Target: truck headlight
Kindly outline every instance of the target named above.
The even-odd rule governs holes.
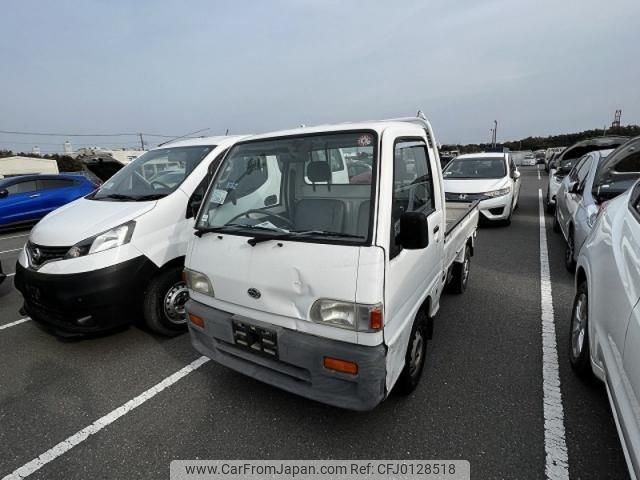
[[[207,276],[202,273],[191,270],[185,268],[183,272],[183,278],[188,288],[196,292],[213,297],[214,295],[214,291],[211,283]]]
[[[77,258],[86,255],[103,251],[129,243],[134,231],[135,225],[135,221],[131,221],[106,231],[95,236],[82,241],[70,248],[64,258]]]
[[[329,299],[320,299],[313,303],[310,313],[310,317],[313,322],[352,330],[363,331],[377,331],[383,329],[383,310],[381,304],[369,305],[360,304]]]
[[[510,186],[506,188],[487,192],[484,193],[485,196],[493,198],[502,196],[507,195],[511,192]]]

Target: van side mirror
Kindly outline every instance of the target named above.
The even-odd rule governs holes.
[[[417,212],[405,212],[400,217],[400,229],[398,243],[405,249],[412,250],[423,249],[427,247],[429,242],[428,233],[428,223],[427,218],[423,213]]]
[[[513,170],[511,175],[514,180],[516,180],[520,178],[521,174],[518,170]]]
[[[0,192],[0,199],[2,198],[6,198],[9,194],[8,190],[6,189],[1,189]]]

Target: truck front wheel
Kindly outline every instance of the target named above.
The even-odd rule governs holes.
[[[427,314],[422,310],[418,312],[414,321],[407,348],[404,367],[397,382],[396,388],[399,394],[406,395],[410,394],[417,387],[423,371],[425,361],[427,345]]]
[[[144,315],[147,326],[155,332],[165,336],[174,336],[186,331],[187,326],[184,305],[188,299],[188,291],[181,277],[182,266],[174,266],[160,272],[151,280],[144,297]]]

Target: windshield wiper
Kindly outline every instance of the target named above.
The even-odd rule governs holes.
[[[106,199],[122,200],[135,201],[137,200],[137,197],[123,194],[113,193],[114,194],[110,194],[96,198],[97,200]]]
[[[166,197],[168,195],[164,193],[155,193],[153,194],[148,194],[135,197],[135,201],[146,201],[155,200]]]
[[[364,239],[365,237],[358,235],[322,230],[304,230],[302,231],[291,231],[271,236],[259,237],[255,237],[248,240],[248,243],[253,246],[260,243],[272,240],[279,240],[284,239],[304,237],[313,235],[322,236],[346,238],[355,238]]]
[[[241,229],[257,229],[276,233],[287,232],[283,230],[278,230],[267,227],[256,225],[252,225],[232,223],[214,227],[210,227],[200,228],[196,227],[196,231],[193,233],[200,238],[203,234],[210,233],[214,233],[218,232],[223,233],[230,229],[233,231]]]

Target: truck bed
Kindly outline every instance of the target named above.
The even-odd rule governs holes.
[[[444,253],[445,267],[447,268],[456,261],[462,261],[463,255],[468,239],[474,236],[477,228],[479,218],[478,201],[472,202],[445,202],[446,228],[444,239]]]
[[[446,227],[445,236],[448,236],[465,218],[473,212],[478,203],[477,201],[473,202],[446,202],[445,206],[446,218]]]

